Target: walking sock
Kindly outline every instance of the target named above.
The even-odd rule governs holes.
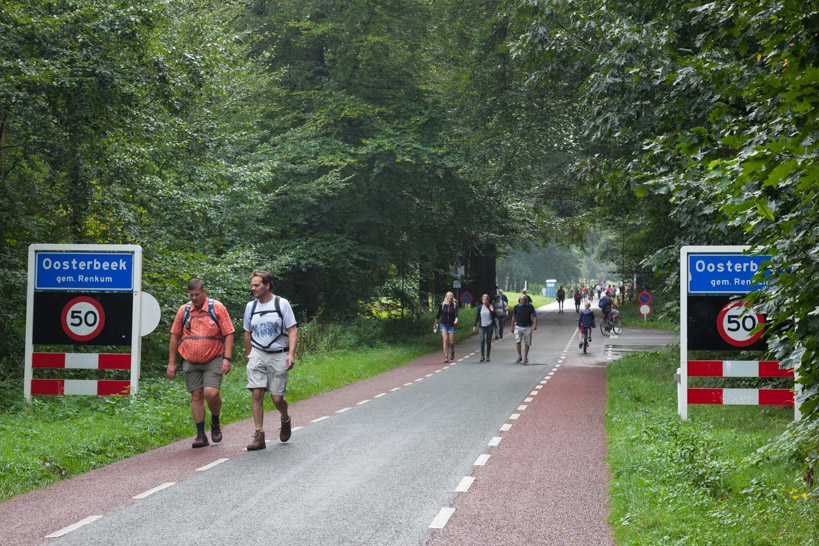
[[[205,434],[205,427],[204,420],[203,422],[199,422],[195,423],[197,430],[197,435],[201,435]]]
[[[211,424],[220,425],[220,420],[219,415],[212,415],[211,418]]]

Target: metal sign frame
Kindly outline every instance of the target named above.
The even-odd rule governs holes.
[[[141,306],[142,248],[138,245],[67,244],[33,244],[29,246],[26,319],[24,378],[24,396],[27,401],[31,401],[31,384],[33,377],[33,367],[32,363],[33,349],[34,296],[37,270],[37,253],[81,253],[108,257],[127,254],[133,256],[132,269],[131,288],[127,290],[120,288],[94,288],[70,287],[64,291],[106,292],[110,291],[131,292],[134,298],[131,320],[130,395],[136,394],[140,375],[141,339]],[[43,288],[52,291],[60,288]]]

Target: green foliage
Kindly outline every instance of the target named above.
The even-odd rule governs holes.
[[[800,461],[792,458],[758,456],[756,449],[761,442],[787,428],[792,410],[744,406],[690,406],[688,421],[681,421],[676,413],[676,389],[670,377],[679,363],[674,349],[658,353],[634,353],[609,364],[606,429],[609,436],[608,464],[611,471],[611,520],[617,542],[627,544],[809,544],[815,541],[815,522],[819,512],[819,505],[808,495],[808,489],[800,480]]]

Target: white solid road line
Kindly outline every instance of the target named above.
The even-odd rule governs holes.
[[[455,510],[456,509],[447,507],[442,509],[430,525],[429,527],[433,529],[443,529]]]
[[[467,492],[471,486],[475,479],[474,477],[464,477],[456,488],[454,492]]]
[[[159,486],[153,488],[142,493],[132,497],[132,499],[142,499],[147,497],[153,494],[169,487],[175,484],[177,482],[167,482]]]
[[[196,469],[197,472],[202,471],[208,470],[212,468],[229,460],[229,458],[221,458],[209,464]]]
[[[46,536],[45,538],[56,538],[60,537],[94,521],[103,517],[102,515],[94,515],[86,518],[78,522],[71,525]]]

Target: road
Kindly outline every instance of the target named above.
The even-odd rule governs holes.
[[[577,351],[576,313],[557,314],[554,304],[541,309],[528,366],[517,364],[513,341],[509,335],[493,345],[492,363],[480,363],[476,337],[458,345],[455,365],[446,365],[436,353],[379,376],[292,405],[295,429],[290,443],[280,444],[271,429],[277,414],[267,417],[268,449],[249,453],[242,450],[253,434],[250,420],[225,426],[223,443],[192,451],[189,439],[0,504],[0,520],[19,522],[1,536],[11,544],[195,544],[199,543],[290,544],[516,544],[613,543],[606,521],[608,476],[604,458],[605,365],[632,344],[647,348],[668,343],[668,334],[627,331],[609,342],[611,352],[598,334],[588,355]]]

